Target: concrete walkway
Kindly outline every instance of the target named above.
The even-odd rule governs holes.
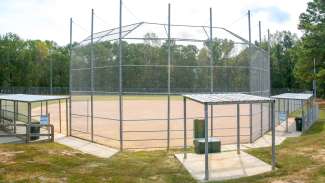
[[[19,143],[23,143],[22,139],[21,139],[17,137],[0,137],[0,144],[12,144]],[[5,132],[0,130],[0,135],[7,135],[9,134]]]
[[[294,120],[294,118],[289,118],[288,132],[286,132],[286,126],[284,122],[276,127],[275,140],[275,145],[279,145],[286,139],[290,137],[297,137],[301,135],[302,133],[296,131],[296,126]],[[270,147],[272,144],[272,139],[271,132],[268,132],[254,142],[250,144],[241,144],[240,146],[241,150],[249,149],[253,148]],[[237,145],[235,144],[230,144],[228,145],[222,145],[222,151],[232,151],[237,149]]]
[[[101,145],[73,137],[66,137],[65,135],[59,134],[55,134],[55,142],[61,144],[65,145],[72,148],[88,154],[89,154],[102,158],[109,158],[118,152],[118,150],[114,149]]]

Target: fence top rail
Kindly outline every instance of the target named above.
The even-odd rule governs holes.
[[[278,99],[285,99],[300,100],[308,100],[312,98],[313,96],[313,94],[311,93],[283,93],[283,94],[271,96],[271,98]]]
[[[232,104],[261,103],[270,103],[274,102],[274,99],[270,99],[272,98],[258,96],[245,94],[239,93],[229,93],[225,94],[196,94],[184,95],[182,96],[191,100],[197,101],[197,102],[211,105],[226,104]]]
[[[21,102],[25,102],[29,103],[36,102],[48,101],[64,99],[68,99],[70,97],[68,96],[56,96],[42,95],[38,95],[20,94],[3,94],[5,95],[0,95],[0,100],[14,101]]]

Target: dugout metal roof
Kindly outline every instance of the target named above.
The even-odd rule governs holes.
[[[14,101],[21,102],[25,102],[29,103],[34,102],[49,101],[54,100],[67,99],[70,97],[68,96],[55,96],[41,95],[37,95],[19,94],[6,94],[4,95],[0,95],[0,100]]]
[[[278,99],[286,99],[301,100],[308,100],[313,97],[313,94],[307,93],[283,93],[283,94],[272,96],[271,97],[271,98]]]
[[[267,103],[272,102],[275,100],[270,98],[252,95],[237,93],[229,93],[225,94],[187,94],[182,96],[184,97],[194,101],[205,104],[215,105],[222,104],[236,104],[255,103]]]

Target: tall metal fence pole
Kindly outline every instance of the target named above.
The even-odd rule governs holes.
[[[52,52],[50,48],[50,50],[50,94],[53,95],[53,67]]]
[[[261,46],[262,41],[261,28],[261,21],[259,21],[259,46]]]
[[[120,151],[123,151],[123,92],[123,85],[122,80],[123,82],[122,73],[122,0],[120,0],[119,9],[119,109],[120,127]]]
[[[70,61],[69,68],[70,72],[69,77],[69,120],[67,119],[66,118],[67,122],[66,130],[67,136],[71,135],[72,129],[71,130],[72,122],[72,36],[73,26],[72,28],[73,21],[71,17],[70,19],[70,42],[69,46],[70,52]],[[67,105],[68,100],[66,100],[66,113],[68,113],[67,109],[68,105],[68,103]],[[69,129],[68,128],[68,120],[69,122]],[[70,133],[68,133],[69,131],[70,129]],[[68,117],[67,114],[66,117]]]
[[[171,77],[171,39],[170,34],[171,28],[170,23],[171,25],[171,11],[170,11],[171,6],[172,5],[168,4],[168,99],[167,104],[168,102],[167,111],[167,150],[169,150],[170,146],[170,95],[171,89],[170,91]]]
[[[249,86],[250,88],[249,89],[250,93],[254,90],[253,85],[255,81],[252,81],[253,77],[252,66],[251,59],[249,62],[249,79],[250,77]],[[250,10],[248,10],[248,28],[249,44],[249,52],[251,52],[251,19]],[[255,94],[254,92],[253,94]]]
[[[91,53],[90,57],[91,61],[90,60],[91,74],[91,82],[90,80],[91,88],[91,142],[93,142],[94,141],[93,136],[93,121],[94,117],[93,110],[93,104],[94,86],[94,57],[93,42],[93,38],[94,20],[94,9],[92,9],[91,12],[91,45],[90,49]]]
[[[183,114],[184,120],[183,118],[184,122],[184,159],[188,158],[187,157],[187,151],[186,153],[187,149],[187,126],[186,122],[187,124],[186,118],[187,114],[185,113],[187,112],[186,109],[187,111],[186,106],[186,99],[187,98],[183,97],[183,111],[184,109]]]
[[[264,62],[263,64],[262,60],[258,61],[261,62],[257,65],[261,65],[259,67],[260,71],[259,69],[259,90],[260,96],[264,96],[264,86],[263,88],[264,82],[264,75],[261,73],[265,71],[260,69],[264,69]],[[259,21],[259,45],[260,47],[262,42],[261,33],[261,21]],[[262,103],[261,105],[263,105]]]
[[[213,69],[214,71],[213,64],[213,39],[212,16],[212,8],[210,8],[210,36],[209,40],[210,54],[210,93],[213,93],[214,91],[214,85],[213,80],[214,74]],[[213,105],[211,105],[210,107],[211,113],[210,111],[211,118],[211,122],[210,120],[211,126],[211,130],[210,134],[212,138],[213,136]]]

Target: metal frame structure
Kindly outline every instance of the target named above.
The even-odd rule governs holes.
[[[209,139],[208,130],[208,119],[209,121],[208,112],[208,106],[215,105],[224,105],[233,104],[237,105],[237,154],[240,154],[240,104],[267,103],[271,104],[271,119],[272,148],[272,170],[274,170],[276,162],[275,151],[275,130],[274,113],[273,111],[275,100],[270,98],[250,95],[244,94],[238,94],[235,93],[231,94],[199,94],[183,95],[183,99],[184,107],[183,111],[184,113],[184,132],[186,132],[186,110],[187,112],[186,103],[186,99],[191,100],[199,103],[204,105],[205,133],[205,180],[209,180],[209,168],[208,137]],[[187,158],[186,152],[187,146],[186,138],[186,133],[184,133],[184,158]]]
[[[122,0],[120,0],[119,9],[119,27],[94,33],[94,10],[91,11],[91,30],[90,35],[73,47],[72,44],[72,26],[73,22],[70,18],[70,52],[71,56],[70,69],[70,121],[72,121],[73,116],[77,116],[90,117],[91,127],[90,139],[85,139],[94,142],[94,121],[96,117],[94,113],[94,96],[99,95],[109,95],[118,96],[118,117],[109,119],[119,122],[119,139],[113,139],[119,141],[119,147],[121,151],[124,149],[124,136],[125,116],[123,100],[125,95],[161,95],[166,96],[167,100],[166,128],[166,149],[170,148],[170,137],[171,109],[171,95],[180,95],[190,89],[173,87],[173,72],[178,69],[181,70],[186,70],[190,69],[202,72],[206,71],[208,83],[204,89],[190,88],[191,92],[196,93],[210,93],[239,92],[256,95],[265,96],[270,96],[270,81],[269,60],[270,46],[267,51],[251,43],[251,23],[250,10],[248,13],[248,20],[249,40],[245,39],[233,32],[225,28],[213,26],[212,8],[209,9],[209,25],[191,25],[171,24],[171,5],[168,3],[168,12],[167,23],[140,22],[123,26],[122,19]],[[146,41],[144,40],[159,41],[166,41],[166,63],[162,64],[132,64],[125,62],[123,42],[127,42]],[[124,82],[126,69],[137,68],[150,69],[157,68],[161,70],[166,70],[166,87],[158,91],[154,88],[145,88],[130,90]],[[248,50],[247,65],[226,65],[220,65],[216,64],[219,60],[214,59],[215,54],[213,47],[216,37],[212,36],[220,36],[219,33],[229,36],[224,39],[233,39],[234,46],[239,46],[233,49],[234,55],[238,54],[241,46]],[[176,43],[181,44],[185,42],[196,44],[205,44],[208,51],[208,63],[204,65],[179,65],[172,60],[174,59],[173,50]],[[116,43],[116,63],[112,65],[98,66],[95,63],[97,58],[95,45],[102,42],[111,42]],[[247,72],[249,83],[239,86],[230,86],[231,81],[226,81],[226,85],[224,89],[218,89],[218,80],[223,80],[218,78],[218,70],[225,70],[233,73],[238,72]],[[95,73],[100,69],[117,70],[117,76],[116,88],[112,89],[104,90],[97,89]],[[77,95],[91,96],[91,113],[86,115],[80,114],[75,114],[71,111],[73,107],[73,97]],[[146,26],[157,26],[164,29],[164,35],[147,39],[133,33]],[[173,31],[180,28],[189,29],[200,29],[204,34],[204,38],[184,37],[175,34]],[[78,85],[81,81],[77,81],[81,72],[89,78],[89,87],[82,84]],[[90,56],[86,55],[78,55],[78,48],[86,48],[90,50]],[[86,66],[74,66],[83,59],[90,59],[86,62]],[[213,115],[211,115],[211,132],[213,135]],[[260,109],[262,124],[263,122],[262,105]],[[70,135],[73,130],[70,122]],[[114,77],[112,76],[102,75],[102,77]],[[213,106],[211,105],[211,114],[213,111]],[[256,112],[251,111],[251,116]],[[260,38],[262,33],[259,30]],[[251,143],[254,139],[251,136]],[[271,111],[269,106],[269,113]],[[251,128],[251,134],[253,133]]]
[[[66,104],[68,103],[69,97],[67,96],[53,96],[37,95],[15,94],[12,94],[8,95],[0,95],[0,118],[1,122],[3,121],[5,116],[4,117],[5,112],[9,112],[13,113],[13,123],[14,127],[13,134],[10,134],[10,136],[14,136],[21,137],[21,135],[16,133],[16,130],[17,126],[26,126],[26,143],[29,143],[30,137],[33,136],[46,136],[51,137],[48,135],[53,135],[54,133],[54,126],[50,124],[50,118],[49,120],[49,124],[47,125],[40,125],[32,124],[32,107],[31,107],[33,103],[39,103],[40,101],[41,107],[41,116],[43,113],[43,102],[45,102],[45,112],[48,116],[49,115],[48,110],[48,102],[51,101],[58,101],[59,103],[59,117],[60,115],[59,124],[59,128],[60,134],[62,129],[61,130],[62,125],[61,116],[61,100],[65,100]],[[27,116],[26,114],[27,119],[26,124],[22,125],[23,124],[16,124],[17,119],[19,114],[18,103],[23,103],[27,104]],[[47,127],[51,127],[52,128],[48,128],[49,132],[49,134],[31,134],[30,128],[33,126]],[[13,111],[7,111],[7,109],[3,109],[3,103],[5,102],[12,102],[13,104]],[[66,114],[68,114],[68,105],[66,105]],[[66,121],[67,127],[69,122],[67,117]],[[68,127],[66,130],[66,135],[68,135]],[[53,137],[50,139],[54,139]],[[4,135],[7,136],[9,135]]]
[[[316,98],[313,94],[312,92],[308,93],[284,93],[279,95],[271,96],[271,98],[276,99],[277,104],[278,122],[280,122],[279,115],[280,112],[285,112],[287,117],[286,121],[286,130],[288,133],[288,117],[291,112],[293,112],[301,110],[300,115],[301,113],[302,123],[302,130],[303,132],[307,130],[316,120],[317,122],[319,111],[318,106],[315,100]],[[283,103],[283,109],[281,109],[281,103]]]

